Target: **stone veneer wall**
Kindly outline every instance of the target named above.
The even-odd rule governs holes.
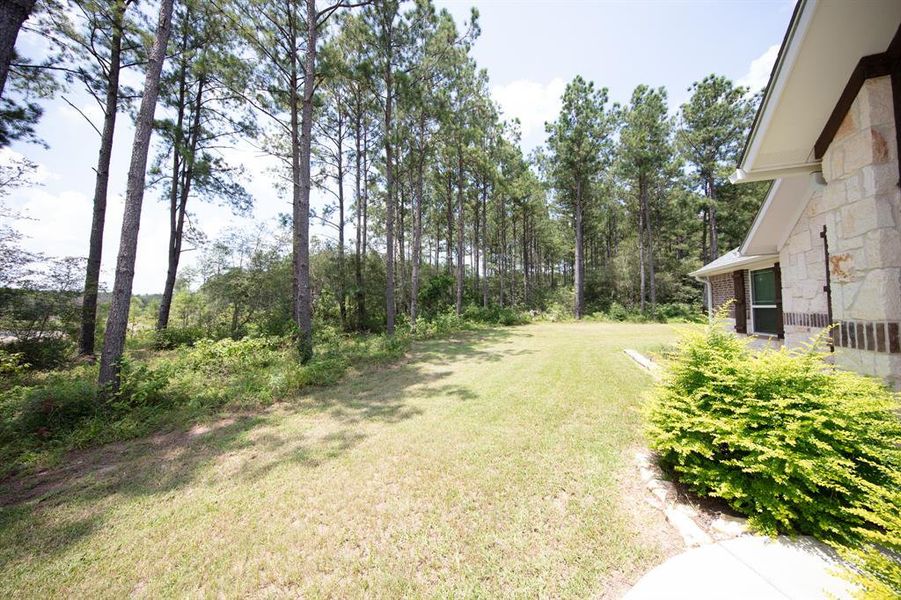
[[[820,232],[823,225],[827,226],[832,287],[833,321],[844,325],[836,334],[836,364],[847,368],[884,378],[901,388],[901,353],[893,352],[893,344],[879,342],[879,331],[890,337],[901,320],[901,197],[890,77],[867,79],[822,160],[826,188],[813,194],[780,253],[787,344],[797,344],[819,331],[827,310],[825,291],[825,260]],[[866,333],[873,332],[873,344]]]

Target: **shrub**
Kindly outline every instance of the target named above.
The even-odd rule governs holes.
[[[161,350],[166,349],[172,349],[183,346],[192,346],[199,340],[205,337],[203,329],[199,327],[168,327],[165,329],[154,331],[154,347]]]
[[[655,316],[660,322],[680,322],[703,323],[708,319],[700,307],[691,304],[674,302],[674,303],[661,304],[656,307]]]
[[[860,565],[879,581],[888,582],[899,566],[881,550],[899,549],[897,502],[901,488],[901,422],[897,417],[898,398],[876,380],[830,367],[814,346],[800,351],[778,350],[755,353],[717,322],[709,325],[705,332],[688,336],[673,359],[667,381],[659,390],[649,409],[650,437],[663,465],[695,493],[722,498],[736,510],[748,516],[750,525],[767,533],[811,534],[836,545],[857,549]]]
[[[279,338],[249,338],[238,340],[228,338],[216,341],[207,339],[199,340],[187,353],[185,357],[186,367],[208,374],[224,375],[264,367],[271,363],[275,358],[275,352],[284,341]]]
[[[96,387],[92,377],[74,377],[61,374],[50,378],[41,385],[24,391],[24,400],[18,422],[17,429],[26,435],[34,435],[42,439],[58,438],[64,433],[74,430],[81,422],[97,415],[101,408],[97,400]]]
[[[29,366],[24,360],[23,354],[19,353],[12,353],[0,348],[0,378],[7,379],[12,379],[22,375]]]
[[[422,283],[419,292],[418,297],[420,313],[425,316],[437,315],[445,312],[454,305],[454,290],[455,280],[453,276],[449,274],[444,273],[433,275],[425,279]]]
[[[74,354],[74,345],[69,338],[62,334],[55,334],[38,337],[31,337],[14,341],[4,346],[3,350],[8,353],[20,355],[20,364],[27,364],[31,369],[46,370],[57,368],[66,364]]]
[[[475,305],[468,305],[461,316],[463,320],[477,323],[490,324],[495,324],[509,326],[524,324],[530,320],[525,313],[518,312],[511,308],[494,305],[488,307],[484,307]]]
[[[172,399],[163,394],[168,382],[168,374],[162,369],[153,370],[145,364],[138,364],[123,358],[121,365],[119,389],[113,400],[113,407],[120,411],[138,407],[146,407],[167,404]]]
[[[630,313],[624,306],[617,302],[613,302],[607,312],[606,315],[609,320],[618,321],[625,321],[630,318]]]

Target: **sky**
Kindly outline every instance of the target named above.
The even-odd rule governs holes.
[[[637,84],[666,87],[672,112],[688,99],[690,84],[711,73],[723,74],[755,91],[765,86],[792,12],[793,0],[676,1],[500,0],[435,0],[438,7],[448,9],[460,25],[469,18],[472,5],[478,9],[481,32],[472,54],[489,75],[492,95],[507,118],[520,118],[523,150],[528,151],[544,142],[544,123],[556,118],[565,84],[578,74],[609,90],[610,100],[626,103]],[[6,203],[28,218],[16,222],[27,249],[51,256],[86,256],[90,229],[93,187],[99,137],[81,114],[61,98],[48,102],[37,132],[50,148],[18,143],[0,151],[0,162],[20,153],[39,165],[33,186],[13,191]],[[239,218],[225,208],[193,201],[194,220],[211,240],[230,228],[251,228],[290,211],[289,199],[276,188],[272,160],[246,146],[229,152],[228,160],[245,168],[244,185],[255,198],[253,214]],[[159,190],[149,189],[145,196],[134,282],[134,293],[160,293],[165,279],[168,218]],[[134,131],[128,117],[120,114],[114,146],[101,278],[111,288],[121,227],[125,182]],[[90,98],[71,91],[65,99],[99,122],[99,110]],[[24,55],[37,51],[35,41],[24,35],[17,46]],[[184,254],[182,266],[193,265],[202,255],[198,251]],[[128,73],[123,79],[133,85],[142,82],[140,73]],[[321,205],[327,200],[322,193],[314,193],[312,205]],[[314,227],[314,235],[329,236],[328,230]]]

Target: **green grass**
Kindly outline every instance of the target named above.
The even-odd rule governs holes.
[[[548,323],[465,333],[451,339],[418,342],[403,362],[348,375],[342,382],[256,412],[237,415],[191,429],[113,445],[73,455],[54,471],[5,482],[0,489],[0,597],[283,597],[452,597],[584,597],[615,594],[678,548],[660,515],[644,504],[630,452],[643,443],[639,404],[651,380],[622,353],[624,347],[647,349],[675,339],[675,329],[666,325]]]

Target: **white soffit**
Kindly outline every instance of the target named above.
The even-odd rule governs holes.
[[[865,56],[882,53],[886,50],[901,24],[901,0],[869,0],[858,2],[846,0],[799,0],[803,3],[799,8],[784,45],[760,114],[741,164],[739,180],[771,179],[794,172],[815,169],[813,148],[859,60]]]
[[[743,270],[756,267],[766,267],[771,265],[778,260],[778,254],[744,256],[741,252],[739,248],[735,248],[699,269],[688,274],[696,278],[707,277],[715,275],[730,273],[737,270]]]
[[[742,255],[762,255],[778,253],[796,224],[816,187],[815,177],[808,174],[779,179],[774,182],[740,249]]]

